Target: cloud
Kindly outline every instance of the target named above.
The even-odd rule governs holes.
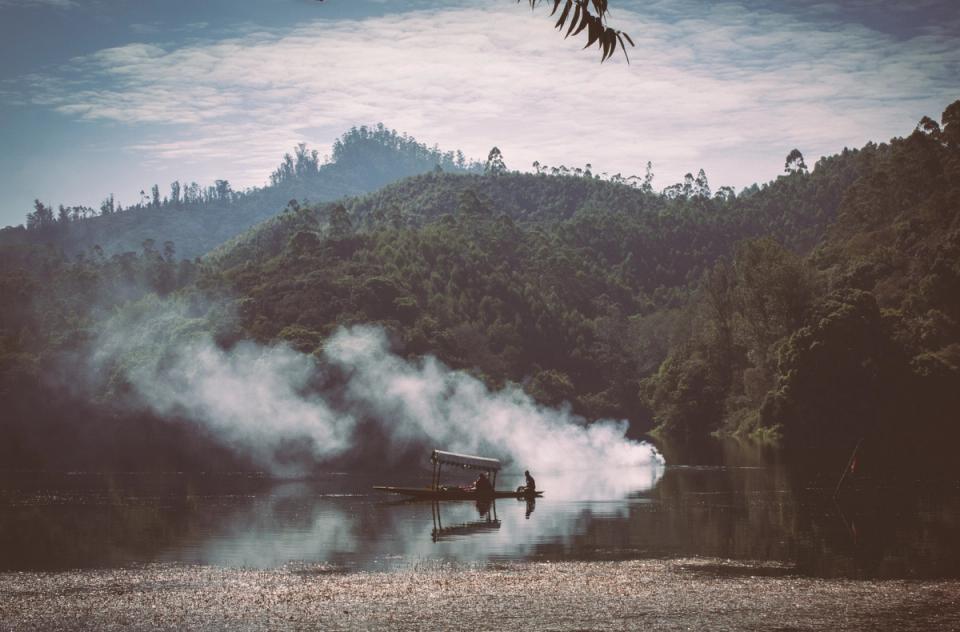
[[[78,6],[76,0],[0,0],[0,8],[7,7],[48,7],[64,9],[74,8]]]
[[[160,124],[166,131],[133,143],[132,149],[156,164],[214,164],[237,185],[261,184],[285,150],[302,139],[323,148],[350,125],[382,122],[431,143],[463,148],[469,155],[484,156],[492,144],[501,147],[511,168],[527,169],[534,159],[550,165],[590,163],[608,172],[641,173],[646,160],[654,161],[658,186],[664,186],[703,166],[715,184],[743,185],[776,175],[788,150],[798,146],[808,158],[907,132],[923,114],[936,114],[960,92],[960,52],[955,35],[938,27],[935,19],[908,37],[882,32],[855,22],[828,19],[838,5],[808,4],[792,14],[730,2],[713,4],[679,0],[659,3],[624,3],[611,19],[637,41],[628,66],[620,55],[600,66],[597,51],[580,51],[581,41],[563,40],[550,26],[544,6],[533,12],[494,1],[394,14],[360,20],[317,21],[281,31],[254,30],[228,39],[170,46],[130,44],[73,60],[53,82],[47,77],[33,85],[34,102],[78,119],[119,122],[134,127]]]

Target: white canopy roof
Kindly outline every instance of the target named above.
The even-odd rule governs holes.
[[[498,471],[501,467],[500,461],[496,459],[469,455],[437,450],[434,450],[431,456],[431,462],[436,463],[453,465],[468,468],[489,471]]]

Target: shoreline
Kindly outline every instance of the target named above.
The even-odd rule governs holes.
[[[675,630],[701,629],[724,630],[855,630],[874,629],[919,630],[960,629],[960,580],[874,580],[824,579],[798,576],[788,566],[691,557],[687,559],[601,562],[529,562],[480,565],[465,565],[423,562],[408,569],[386,572],[343,572],[327,566],[292,566],[269,570],[236,569],[176,564],[155,564],[132,568],[54,572],[0,572],[0,630],[124,630],[191,629],[271,630],[284,629],[360,630],[365,629],[418,630],[424,629]]]

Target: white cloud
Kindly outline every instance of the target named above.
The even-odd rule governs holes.
[[[349,125],[382,122],[424,140],[482,157],[494,143],[503,149],[509,167],[527,170],[534,159],[550,165],[591,163],[607,172],[641,173],[646,160],[653,160],[661,188],[703,166],[714,182],[741,185],[776,175],[787,152],[796,146],[810,158],[905,132],[924,114],[934,115],[960,94],[960,49],[954,36],[932,26],[905,40],[855,24],[808,19],[726,3],[710,5],[674,0],[633,11],[620,8],[612,19],[636,40],[629,67],[619,55],[601,66],[597,50],[581,52],[582,39],[565,41],[550,28],[545,5],[533,13],[511,3],[479,1],[467,7],[410,12],[356,21],[319,21],[280,32],[251,32],[230,39],[172,47],[138,44],[106,49],[72,62],[58,82],[45,78],[34,83],[35,102],[79,119],[115,121],[133,126],[163,124],[169,132],[133,143],[138,153],[157,164],[217,164],[218,171],[239,185],[261,184],[282,153],[301,139],[324,148]]]
[[[0,8],[5,7],[51,7],[64,9],[76,7],[78,3],[74,0],[0,0]]]

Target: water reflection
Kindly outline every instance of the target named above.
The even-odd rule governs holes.
[[[438,542],[442,539],[476,534],[500,529],[501,523],[497,517],[495,501],[478,501],[474,504],[480,519],[461,523],[443,525],[443,506],[449,503],[431,502],[432,515],[434,520],[431,535],[433,542]]]
[[[472,561],[647,558],[696,556],[781,561],[806,574],[876,577],[960,577],[960,493],[955,486],[896,489],[855,489],[836,505],[831,498],[834,481],[805,478],[774,456],[734,446],[722,448],[702,465],[654,466],[607,475],[590,472],[537,473],[538,485],[546,494],[537,501],[502,499],[485,507],[472,502],[401,502],[368,491],[375,480],[335,474],[314,480],[277,483],[251,476],[123,475],[8,475],[0,481],[0,570],[108,567],[158,561],[272,568],[286,564],[317,564],[346,569],[385,569],[409,566],[425,560]],[[414,476],[397,484],[423,483]]]

